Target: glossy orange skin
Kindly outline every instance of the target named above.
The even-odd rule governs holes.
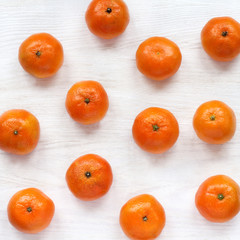
[[[132,240],[151,240],[155,239],[159,236],[163,229],[165,225],[166,218],[165,216],[165,212],[161,204],[152,195],[144,194],[135,197],[131,199],[121,208],[120,215],[120,224],[124,233]],[[142,220],[147,217],[146,221]]]
[[[33,151],[37,145],[39,140],[40,134],[40,128],[39,123],[36,117],[29,112],[25,110],[21,109],[14,109],[4,112],[0,117],[0,149],[7,152],[14,154],[22,155],[27,154]],[[14,134],[16,130],[18,134]]]
[[[220,101],[215,100],[203,103],[197,110],[194,116],[193,121],[193,126],[196,133],[199,138],[204,141],[211,144],[222,144],[227,142],[232,139],[235,133],[236,127],[236,118],[234,113],[232,109],[227,105]],[[215,116],[215,120],[211,120],[211,116]]]
[[[27,38],[21,45],[19,49],[19,61],[24,70],[34,76],[38,78],[47,78],[53,76],[60,68],[62,66],[64,57],[63,50],[61,43],[55,38],[51,35],[47,33],[37,33],[39,34],[34,34]],[[39,51],[40,56],[36,55]]]
[[[176,119],[172,113],[165,109],[160,108],[156,107],[151,107],[146,109],[137,115],[133,125],[132,130],[133,137],[138,146],[144,150],[151,153],[157,154],[165,152],[173,146],[177,140],[179,135],[179,128],[178,123]],[[159,129],[155,131],[153,127],[153,126],[158,125]]]
[[[201,215],[211,222],[215,222],[219,223],[228,221],[238,214],[240,207],[240,189],[238,184],[233,180],[229,177],[224,175],[217,175],[209,178],[202,183],[199,188],[196,194],[195,199],[195,203],[197,208]],[[220,200],[218,197],[219,194],[223,194],[224,198]]]
[[[126,4],[121,0],[92,0],[86,12],[85,17],[87,25],[90,31],[95,35],[101,38],[106,39],[111,39],[116,37],[123,33],[127,27],[130,19],[128,9]],[[110,7],[111,11],[109,14],[107,11]]]
[[[182,56],[179,47],[175,43],[168,39],[163,37],[151,37],[140,44],[136,53],[136,64],[139,71],[147,77],[151,79],[159,81],[164,80],[174,75],[178,70],[181,64]]]
[[[72,193],[78,198],[85,201],[92,201],[97,199],[105,195],[109,190],[112,184],[113,176],[111,167],[109,163],[103,158],[95,154],[87,154],[80,157],[73,162],[68,169],[66,175],[66,180],[69,188]],[[90,173],[90,177],[87,177],[86,173]]]
[[[212,19],[206,24],[202,30],[201,35],[202,46],[208,55],[217,61],[230,61],[234,59],[238,55],[240,51],[240,25],[237,21],[230,17],[217,17]],[[227,31],[227,35],[225,35]]]
[[[53,201],[41,191],[35,188],[29,188],[20,191],[15,194],[10,200],[8,204],[8,217],[11,224],[18,230],[25,233],[34,234],[39,232],[43,230],[48,227],[54,215],[55,207]],[[29,206],[31,208],[31,212],[28,211]]]
[[[108,109],[109,105],[108,96],[105,90],[101,84],[95,81],[82,81],[78,82],[71,87],[67,94],[65,105],[68,112],[72,119],[80,123],[85,125],[92,124],[98,122],[104,118]],[[87,99],[89,99],[89,104],[84,101]]]

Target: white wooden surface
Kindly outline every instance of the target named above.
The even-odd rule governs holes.
[[[203,219],[196,210],[194,203],[194,196],[199,184],[209,176],[217,174],[226,174],[240,183],[239,167],[240,135],[238,129],[232,141],[222,146],[211,146],[199,141],[192,128],[192,117],[197,107],[203,102],[214,99],[222,100],[233,108],[239,121],[240,117],[239,92],[240,58],[230,63],[218,63],[211,60],[200,46],[200,30],[211,17],[228,15],[240,21],[240,2],[236,0],[228,1],[224,0],[127,0],[131,17],[129,26],[124,34],[115,40],[105,41],[98,39],[89,32],[85,23],[84,14],[90,0],[0,0],[0,108],[1,112],[14,108],[24,108],[36,115],[41,124],[41,137],[38,147],[32,154],[23,157],[13,156],[0,151],[0,240],[7,240],[86,240],[110,240],[127,239],[122,232],[118,222],[120,208],[127,200],[136,195],[144,193],[153,194],[165,208],[167,220],[166,225],[159,239],[170,240],[237,240],[240,234],[240,215],[230,222],[222,224],[213,224]],[[180,127],[180,136],[175,146],[164,155],[151,155],[140,150],[132,139],[131,129],[134,118],[140,111],[151,106],[158,106],[171,110],[178,120]],[[65,180],[65,172],[72,161],[85,153],[96,153],[107,159],[113,167],[114,180],[111,190],[105,197],[94,202],[83,202],[77,199],[69,192]],[[38,187],[54,200],[56,207],[56,214],[49,228],[36,236],[28,235],[17,232],[8,222],[6,209],[8,201],[15,192],[26,187]],[[62,42],[65,53],[64,65],[56,76],[48,80],[38,80],[25,73],[19,64],[17,58],[18,48],[22,41],[31,34],[38,32],[49,32]],[[147,38],[155,35],[168,37],[179,45],[183,56],[182,66],[177,74],[168,81],[158,83],[147,79],[138,72],[135,65],[135,52],[139,44]],[[66,93],[72,84],[81,80],[99,80],[109,94],[110,108],[104,120],[99,124],[91,126],[82,126],[74,122],[68,115],[64,106]]]

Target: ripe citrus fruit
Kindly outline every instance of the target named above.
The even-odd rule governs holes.
[[[108,97],[106,92],[101,84],[95,81],[82,81],[73,85],[70,89],[67,94],[65,106],[71,118],[80,123],[85,125],[92,124],[98,122],[103,119],[107,111],[109,106]]]
[[[209,178],[202,183],[199,188],[196,194],[195,199],[196,206],[201,215],[211,222],[224,222],[228,221],[238,214],[240,207],[240,189],[238,184],[228,176],[221,175],[217,175]]]
[[[143,194],[135,197],[129,200],[122,208],[120,212],[120,224],[124,233],[131,239],[136,240],[152,240],[158,237],[162,231],[165,225],[165,213],[163,208],[161,204],[152,196],[147,194]]]
[[[29,112],[25,110],[19,109],[14,109],[4,112],[0,117],[0,149],[7,152],[20,155],[28,154],[34,150],[39,140],[40,132],[40,128],[39,123],[35,116]]]
[[[220,101],[214,100],[207,102],[203,103],[197,110],[194,116],[193,121],[193,126],[196,133],[199,138],[204,141],[211,144],[222,144],[230,140],[234,135],[236,128],[236,118],[234,113],[232,109],[227,105]]]
[[[47,33],[37,33],[39,34],[34,34],[27,38],[21,45],[19,49],[19,61],[24,70],[34,76],[38,78],[45,78],[53,76],[59,69],[62,65],[64,56],[63,55],[63,49],[61,43],[55,38],[51,35]]]
[[[182,56],[179,47],[173,42],[166,38],[162,37],[151,37],[140,44],[136,53],[136,61],[137,67],[142,74],[151,79],[159,81],[164,80],[174,75],[178,70],[181,64]]]
[[[123,33],[128,25],[129,21],[129,14],[128,9],[124,1],[120,0],[92,0],[86,12],[85,18],[88,27],[91,32],[95,35],[104,39],[111,39],[118,36]]]
[[[176,119],[172,113],[165,109],[160,108],[156,107],[152,107],[146,109],[137,115],[133,125],[132,130],[133,137],[135,141],[139,146],[139,147],[148,152],[157,154],[165,152],[173,146],[177,140],[179,135],[179,128],[178,123]]]
[[[109,163],[106,160],[99,156],[94,154],[89,154],[82,156],[75,160],[68,169],[66,175],[66,180],[69,188],[72,193],[78,198],[85,201],[90,201],[95,200],[101,197],[106,194],[109,190],[111,186],[113,177],[111,167]]]
[[[238,55],[240,51],[240,25],[237,21],[230,17],[217,17],[210,20],[204,27],[201,33],[201,37],[202,45],[207,54],[215,60],[220,61],[230,61],[234,59]]]
[[[51,221],[54,215],[55,207],[53,201],[41,191],[35,188],[30,188],[19,191],[15,194],[10,200],[8,204],[8,217],[11,224],[18,230],[25,233],[37,233],[47,228]]]

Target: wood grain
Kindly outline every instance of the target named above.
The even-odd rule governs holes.
[[[206,0],[130,0],[126,1],[130,11],[131,19],[129,26],[124,34],[115,40],[103,41],[92,35],[87,28],[83,17],[90,0],[0,0],[0,69],[1,73],[0,88],[0,108],[1,112],[14,108],[24,108],[36,115],[41,125],[41,139],[35,152],[25,157],[19,157],[0,152],[0,240],[51,240],[56,239],[67,240],[86,239],[97,240],[101,239],[110,240],[127,239],[121,231],[118,221],[120,208],[129,198],[142,193],[149,193],[157,197],[166,210],[167,224],[160,238],[166,240],[235,240],[239,238],[240,232],[239,224],[240,216],[227,223],[215,224],[205,221],[198,213],[194,205],[194,196],[199,184],[209,176],[217,174],[227,174],[240,183],[239,167],[240,143],[240,135],[238,130],[232,141],[222,146],[210,146],[200,141],[196,136],[192,127],[192,117],[197,107],[203,102],[214,99],[222,100],[234,109],[239,123],[240,58],[230,63],[216,63],[205,54],[200,43],[200,32],[205,23],[211,18],[217,16],[230,16],[239,21],[240,1]],[[96,153],[107,159],[112,165],[115,180],[109,194],[100,200],[88,203],[75,199],[68,189],[65,180],[65,172],[72,161],[85,153]],[[144,152],[137,147],[131,136],[131,129],[134,118],[140,111],[151,106],[157,106],[169,109],[178,119],[180,126],[180,136],[176,145],[166,154],[156,156]],[[47,230],[33,237],[18,232],[8,223],[6,208],[9,199],[17,191],[27,187],[38,187],[52,198],[56,205],[56,213],[51,225]],[[22,41],[30,35],[39,32],[49,32],[62,42],[65,53],[65,61],[63,67],[56,76],[48,80],[37,80],[25,73],[18,62],[17,56],[18,48]],[[167,81],[158,83],[147,79],[138,72],[135,65],[135,53],[138,46],[142,41],[151,36],[165,36],[176,42],[182,51],[183,59],[182,65],[178,73]],[[101,82],[107,91],[110,99],[110,108],[104,120],[99,124],[91,126],[81,126],[70,119],[64,107],[66,93],[72,84],[81,80],[96,80]]]

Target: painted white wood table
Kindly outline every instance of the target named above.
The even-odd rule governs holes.
[[[90,0],[0,0],[0,108],[1,112],[14,108],[25,108],[37,116],[41,126],[41,137],[38,147],[31,155],[20,157],[0,152],[0,240],[7,240],[81,240],[110,240],[127,239],[122,232],[118,222],[120,208],[127,200],[136,195],[144,193],[153,194],[164,206],[167,218],[166,225],[159,239],[170,240],[238,240],[240,233],[240,215],[228,223],[220,224],[209,223],[200,216],[194,205],[194,196],[199,184],[209,176],[217,174],[225,174],[240,182],[240,135],[238,129],[232,141],[222,146],[211,146],[199,141],[192,128],[192,117],[197,107],[203,102],[214,99],[223,100],[235,110],[239,126],[240,58],[230,63],[218,63],[211,60],[202,49],[200,42],[200,30],[211,17],[228,15],[240,21],[240,2],[236,0],[228,1],[224,0],[128,0],[127,4],[130,10],[131,20],[126,32],[115,40],[105,41],[98,39],[89,32],[85,23],[84,14]],[[162,155],[147,154],[137,147],[132,138],[131,129],[134,118],[140,111],[151,106],[158,106],[171,110],[178,120],[180,127],[180,136],[175,146],[168,152]],[[77,199],[69,192],[65,180],[65,172],[72,161],[85,153],[96,153],[107,159],[113,167],[114,181],[111,189],[105,197],[93,202],[83,202]],[[56,207],[56,214],[49,228],[41,233],[34,236],[17,232],[8,222],[6,209],[8,201],[15,192],[26,187],[38,187],[54,200]],[[49,32],[62,42],[65,53],[64,65],[56,76],[47,80],[38,80],[25,73],[19,64],[17,58],[18,48],[22,41],[30,35],[38,32]],[[135,51],[141,42],[150,36],[165,36],[176,42],[182,51],[183,59],[182,65],[178,73],[168,81],[158,83],[147,79],[138,72],[135,65]],[[104,120],[99,124],[88,126],[82,126],[71,120],[65,109],[65,97],[67,91],[73,83],[82,80],[96,80],[102,83],[109,95],[110,108]]]

